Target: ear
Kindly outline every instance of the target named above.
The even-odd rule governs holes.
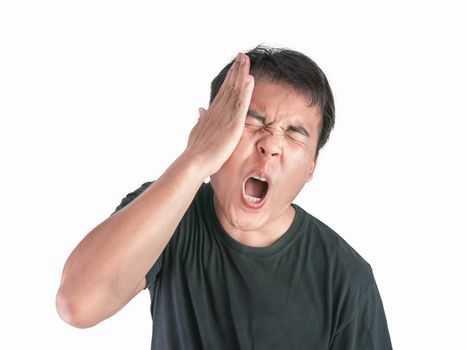
[[[313,176],[314,171],[316,167],[318,159],[318,158],[317,154],[312,163],[311,169],[310,169],[306,179],[307,184],[309,182],[310,182]]]

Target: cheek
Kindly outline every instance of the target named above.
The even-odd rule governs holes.
[[[245,129],[243,133],[241,138],[240,138],[238,146],[243,146],[244,148],[246,144],[254,143],[254,136],[250,130]]]
[[[233,152],[230,156],[222,166],[218,172],[223,178],[237,178],[249,156],[252,153],[249,149],[249,143],[241,140]]]
[[[287,167],[290,178],[296,183],[305,183],[311,170],[313,166],[313,159],[306,157],[306,158],[302,155],[301,157],[297,156],[290,159]]]
[[[234,159],[240,161],[248,157],[255,148],[255,143],[254,138],[244,133],[236,147],[234,151],[230,157],[229,160]]]

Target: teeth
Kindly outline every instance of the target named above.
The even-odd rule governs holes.
[[[254,197],[247,195],[246,196],[247,200],[252,203],[256,203],[260,202],[261,199],[259,198]]]
[[[266,182],[266,179],[264,178],[262,178],[258,176],[253,176],[253,178],[261,181]]]

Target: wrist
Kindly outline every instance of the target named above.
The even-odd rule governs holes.
[[[187,150],[186,150],[177,158],[176,163],[179,163],[181,167],[183,167],[189,175],[190,181],[202,182],[211,175],[206,163],[207,163],[200,154]]]

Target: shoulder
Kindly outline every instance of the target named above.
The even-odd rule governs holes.
[[[115,210],[112,214],[118,211],[127,205],[135,199],[145,191],[154,181],[154,180],[145,182],[134,190],[126,194],[122,199],[119,205],[115,209]],[[209,194],[210,187],[205,183],[203,183],[198,190],[192,203],[187,211],[187,213],[196,206],[196,207],[200,205],[199,201],[206,201],[206,198]]]
[[[302,235],[311,252],[311,257],[313,264],[324,270],[333,281],[345,284],[350,284],[354,287],[367,288],[373,279],[373,275],[371,266],[345,239],[329,226],[311,214],[300,208],[304,212],[305,218]]]
[[[302,232],[304,245],[310,252],[309,266],[318,281],[326,286],[326,299],[330,302],[335,330],[353,319],[360,309],[370,302],[373,295],[377,295],[376,283],[371,266],[349,243],[330,227],[312,215],[305,212],[306,217]]]

